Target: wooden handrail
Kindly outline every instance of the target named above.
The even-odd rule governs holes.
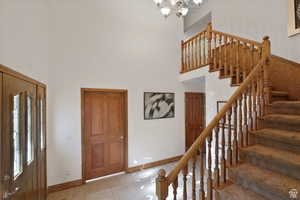
[[[236,40],[251,44],[252,44],[258,47],[262,47],[263,45],[264,44],[253,40],[251,40],[237,36],[230,34],[229,34],[222,32],[214,30],[212,30],[212,32],[218,35],[222,35],[230,38],[236,39]]]
[[[167,178],[168,184],[171,184],[176,178],[181,170],[186,166],[188,162],[195,154],[204,143],[207,138],[212,132],[215,127],[218,126],[219,121],[224,117],[235,101],[237,101],[239,97],[244,93],[248,86],[255,77],[257,73],[261,70],[266,61],[266,57],[259,62],[242,84],[234,93],[229,100],[223,107],[220,112],[219,112],[196,140],[190,148],[181,159],[177,164],[173,170],[167,175]]]
[[[183,40],[183,45],[188,44],[186,43],[190,42],[201,35],[206,34],[204,33],[208,31],[207,30],[203,30],[205,31],[200,32],[188,39],[184,41]]]

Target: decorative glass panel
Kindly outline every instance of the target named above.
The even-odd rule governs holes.
[[[45,144],[45,139],[44,124],[44,102],[41,98],[40,103],[40,138],[41,150],[44,150],[46,145]]]
[[[29,165],[34,159],[34,154],[33,137],[33,132],[32,111],[32,98],[31,96],[27,96],[27,164]]]
[[[13,156],[14,160],[13,167],[13,175],[15,180],[23,171],[22,160],[21,141],[21,121],[20,123],[21,115],[20,117],[21,111],[20,112],[21,108],[20,101],[21,97],[19,93],[18,95],[14,96],[13,99]]]

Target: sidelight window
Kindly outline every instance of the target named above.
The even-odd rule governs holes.
[[[14,179],[16,179],[23,171],[22,160],[21,141],[21,103],[20,98],[21,100],[21,96],[20,94],[13,96],[13,157],[14,161],[13,172]]]
[[[34,153],[33,136],[33,119],[32,121],[33,116],[32,113],[33,115],[32,109],[33,105],[32,101],[33,101],[31,96],[27,96],[27,130],[27,165],[30,165],[31,163],[34,159]]]

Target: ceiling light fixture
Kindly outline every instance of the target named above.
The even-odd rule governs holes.
[[[203,3],[203,0],[153,0],[154,2],[160,10],[161,14],[166,18],[172,14],[175,13],[178,17],[182,17],[186,16],[189,12],[191,8],[198,7]]]

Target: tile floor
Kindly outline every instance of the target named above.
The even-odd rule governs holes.
[[[85,185],[78,187],[54,193],[48,195],[48,200],[156,200],[155,189],[155,179],[157,175],[159,169],[163,168],[167,171],[170,171],[175,164],[176,163],[171,163],[166,165],[154,168],[142,170],[141,171],[129,174],[120,175],[85,184]],[[170,197],[167,199],[171,199],[172,191],[170,191]],[[178,188],[180,194],[181,188]]]

